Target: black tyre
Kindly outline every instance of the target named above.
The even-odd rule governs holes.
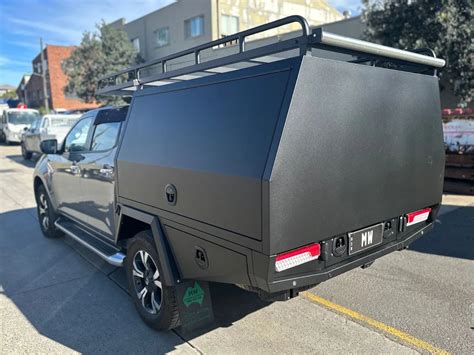
[[[24,145],[23,141],[21,144],[21,151],[22,155],[25,160],[30,160],[32,157],[32,152],[27,151],[25,146]]]
[[[180,323],[175,291],[175,287],[167,287],[162,284],[161,279],[162,269],[154,243],[151,231],[144,231],[137,234],[133,239],[128,248],[125,263],[127,277],[130,293],[136,308],[143,321],[150,327],[156,330],[170,330],[177,327]]]
[[[40,185],[36,191],[36,195],[37,209],[38,219],[40,226],[42,232],[45,237],[50,238],[55,238],[59,237],[64,234],[54,226],[54,221],[59,217],[54,211],[48,195],[43,185]]]

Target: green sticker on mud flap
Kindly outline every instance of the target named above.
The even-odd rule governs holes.
[[[205,293],[203,289],[201,287],[198,282],[195,282],[193,287],[188,287],[185,292],[183,299],[183,302],[187,308],[188,307],[192,304],[195,303],[202,305],[204,299]]]
[[[179,301],[178,304],[178,308],[181,324],[181,332],[189,334],[212,325],[214,320],[214,316],[212,306],[211,294],[208,282],[191,280],[186,280],[179,283],[176,287],[176,296]]]

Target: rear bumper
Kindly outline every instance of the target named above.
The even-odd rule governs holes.
[[[312,285],[318,284],[350,270],[364,265],[394,251],[403,249],[434,227],[432,222],[413,234],[400,241],[400,240],[385,244],[376,249],[371,253],[356,259],[355,260],[345,261],[323,270],[302,276],[290,277],[286,279],[269,282],[265,291],[270,293],[274,293],[288,290],[301,288]]]

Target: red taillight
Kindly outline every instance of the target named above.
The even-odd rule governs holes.
[[[291,251],[287,252],[277,255],[275,265],[275,271],[280,272],[288,269],[305,263],[314,260],[318,259],[320,252],[320,244],[314,244]]]
[[[409,213],[406,216],[407,218],[407,222],[406,226],[410,226],[427,220],[432,209],[431,208],[427,208],[415,212]]]

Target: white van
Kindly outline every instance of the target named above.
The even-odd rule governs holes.
[[[13,142],[17,143],[21,143],[21,137],[25,129],[30,127],[35,120],[40,117],[39,111],[32,109],[20,109],[17,108],[13,109],[7,109],[3,111],[0,122],[0,142],[4,141],[7,145]]]

